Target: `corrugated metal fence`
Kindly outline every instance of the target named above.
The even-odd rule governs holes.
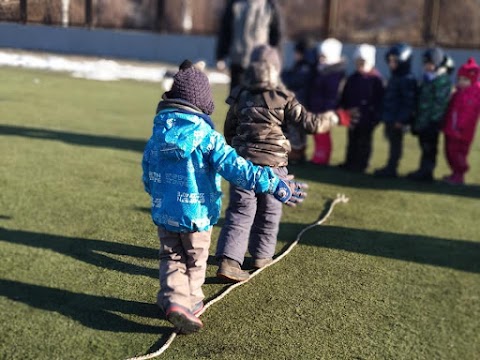
[[[289,37],[294,39],[304,35],[319,39],[328,36],[333,36],[347,42],[370,42],[378,44],[387,44],[397,41],[404,41],[417,45],[425,45],[436,44],[451,47],[471,48],[480,47],[480,0],[453,1],[449,0],[409,0],[395,1],[359,0],[278,0],[282,9],[284,20]],[[0,0],[0,21],[7,21],[83,27],[132,29],[171,33],[214,34],[217,30],[221,15],[227,0]]]

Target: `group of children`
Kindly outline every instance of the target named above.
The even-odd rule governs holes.
[[[218,277],[236,282],[247,280],[250,274],[241,268],[247,249],[252,256],[254,268],[261,268],[271,263],[275,250],[283,204],[294,206],[305,199],[307,185],[294,181],[287,168],[289,158],[303,159],[307,134],[314,134],[316,143],[314,163],[328,163],[331,150],[330,130],[337,125],[346,126],[349,132],[349,144],[344,167],[354,171],[364,171],[368,164],[373,130],[380,121],[384,121],[390,145],[390,156],[386,167],[375,172],[379,176],[396,176],[396,170],[401,154],[404,129],[409,123],[419,136],[422,152],[420,169],[410,175],[413,179],[430,179],[434,168],[439,130],[443,128],[446,138],[448,159],[454,172],[447,180],[456,183],[463,182],[463,175],[468,168],[466,158],[480,110],[479,68],[472,59],[459,69],[457,89],[450,100],[449,65],[442,51],[436,47],[425,52],[425,74],[420,90],[410,72],[411,48],[404,44],[394,45],[386,55],[392,73],[385,90],[380,76],[375,69],[375,48],[369,45],[360,45],[355,54],[357,70],[347,80],[339,97],[338,90],[345,75],[345,63],[341,57],[341,44],[336,40],[330,39],[322,44],[314,68],[308,58],[299,58],[294,71],[284,75],[285,82],[297,95],[286,87],[281,78],[282,63],[277,50],[267,45],[255,46],[241,84],[232,89],[227,100],[229,107],[224,128],[224,137],[216,131],[210,116],[215,108],[208,78],[202,69],[188,61],[183,62],[174,77],[172,89],[164,94],[157,107],[152,134],[145,148],[142,165],[144,186],[151,199],[151,212],[160,240],[160,288],[157,298],[157,304],[180,333],[188,334],[199,330],[204,325],[198,317],[204,307],[202,287],[205,279],[212,227],[219,220],[221,205],[220,176],[230,182],[229,203],[217,245]],[[297,50],[307,51],[307,44],[298,44]]]
[[[374,175],[380,177],[396,177],[398,165],[402,155],[404,134],[408,128],[418,137],[421,153],[419,168],[406,176],[412,180],[432,181],[436,163],[439,134],[444,131],[446,156],[453,173],[443,179],[452,184],[463,184],[465,174],[468,169],[467,156],[480,112],[479,67],[472,58],[458,70],[456,88],[452,84],[451,77],[454,67],[452,59],[439,47],[433,47],[426,50],[423,55],[424,74],[421,80],[417,81],[411,72],[412,48],[404,43],[395,44],[386,51],[385,59],[391,72],[385,87],[383,78],[375,68],[376,48],[367,44],[359,45],[354,52],[355,72],[347,77],[345,59],[341,57],[342,45],[337,39],[327,39],[315,47],[304,39],[295,45],[295,65],[282,75],[285,85],[296,93],[307,109],[316,112],[339,108],[356,108],[360,113],[358,122],[352,123],[348,130],[348,141],[345,160],[340,166],[350,171],[363,172],[367,169],[372,149],[372,138],[375,127],[382,121],[385,125],[385,134],[389,144],[388,162],[384,167],[375,171]],[[325,165],[329,164],[332,146],[329,132],[314,136],[314,152],[311,163]],[[292,145],[291,162],[305,161],[306,138],[305,133],[293,127],[287,131]]]

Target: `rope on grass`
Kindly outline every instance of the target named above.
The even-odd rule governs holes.
[[[207,309],[224,298],[228,294],[236,288],[248,282],[260,273],[269,267],[277,263],[287,256],[299,242],[304,233],[312,228],[323,224],[330,216],[335,206],[340,203],[346,203],[350,200],[343,194],[337,194],[337,197],[331,202],[327,212],[315,222],[307,226],[300,231],[295,240],[288,247],[285,251],[278,256],[269,264],[261,268],[254,271],[247,280],[235,283],[227,287],[226,290],[205,304],[203,309],[196,316],[201,316]],[[127,359],[128,360],[144,360],[156,358],[164,353],[171,345],[178,334],[175,330],[162,347],[155,352],[141,356]]]

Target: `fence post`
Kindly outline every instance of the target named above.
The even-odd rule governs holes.
[[[156,24],[155,24],[157,31],[164,32],[167,28],[165,23],[166,15],[166,0],[157,0],[156,17]]]
[[[439,22],[440,8],[440,0],[425,0],[424,7],[424,23],[423,40],[426,46],[431,46],[435,45],[437,38]]]
[[[326,12],[325,23],[325,38],[335,36],[337,25],[338,2],[337,0],[327,0],[326,3],[326,9],[325,14]]]
[[[89,28],[93,27],[92,26],[92,0],[85,0],[85,25]]]
[[[20,21],[23,23],[27,23],[28,19],[27,12],[27,0],[20,0]]]

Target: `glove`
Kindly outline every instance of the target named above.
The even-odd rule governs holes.
[[[279,183],[273,194],[274,197],[281,202],[289,206],[295,207],[295,206],[303,201],[307,195],[303,190],[308,188],[308,185],[304,183],[293,181],[293,175],[289,175],[284,179],[280,179]]]
[[[339,109],[335,111],[339,119],[339,124],[343,126],[348,127],[351,125],[354,125],[358,123],[360,119],[360,112],[357,108],[353,108],[348,110],[343,109]]]

